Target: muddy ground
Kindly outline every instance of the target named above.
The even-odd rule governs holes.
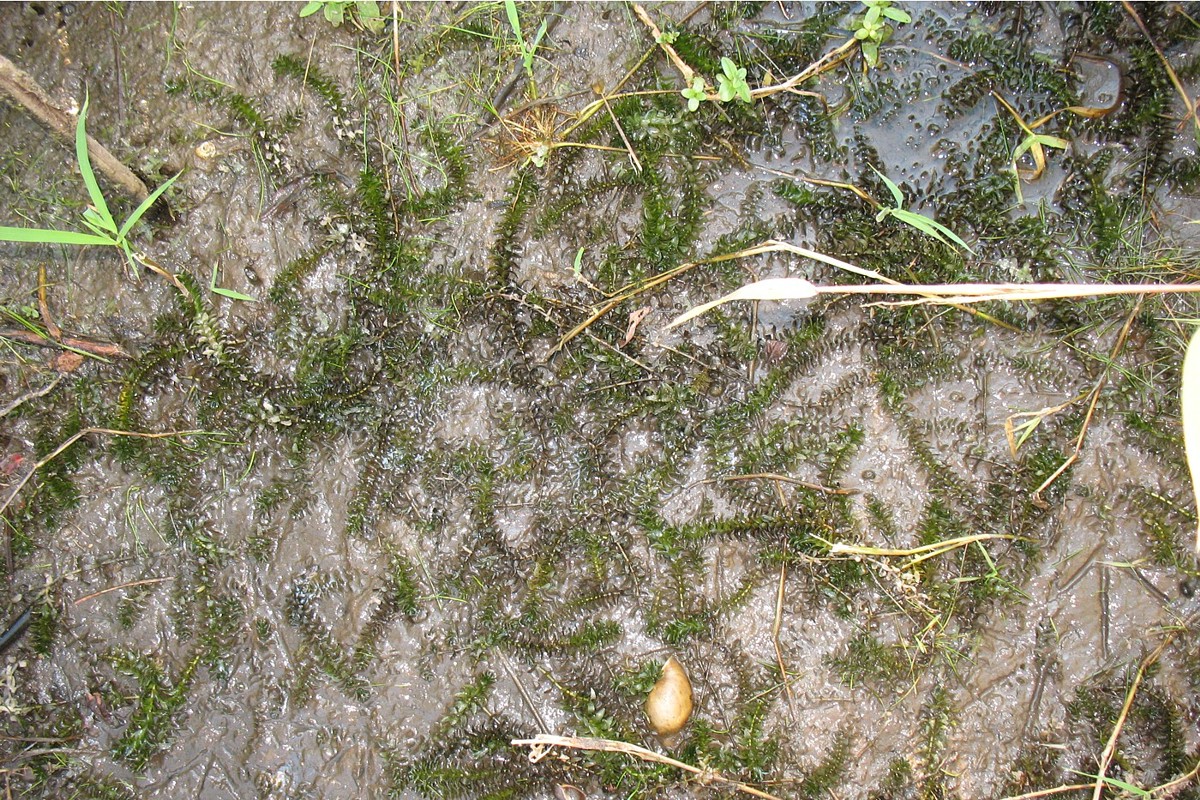
[[[1196,517],[1180,436],[1177,382],[1194,300],[1126,297],[958,308],[865,306],[856,298],[732,304],[667,332],[672,316],[755,278],[796,276],[831,285],[864,277],[781,252],[695,266],[659,283],[656,274],[773,239],[811,248],[902,282],[1187,282],[1196,279],[1197,137],[1164,60],[1187,92],[1200,76],[1200,11],[1186,4],[903,4],[872,69],[857,46],[801,90],[686,108],[685,80],[629,4],[518,4],[529,70],[503,3],[400,4],[338,26],[296,4],[0,4],[0,49],[72,112],[89,99],[88,130],[152,185],[182,174],[132,242],[181,282],[129,266],[114,248],[0,244],[4,328],[39,331],[48,347],[4,341],[4,620],[10,626],[0,678],[0,772],[7,795],[82,798],[674,797],[739,794],[714,774],[784,798],[998,798],[1083,783],[1056,796],[1090,797],[1101,764],[1112,781],[1102,791],[1199,798],[1200,652]],[[748,88],[775,86],[845,43],[865,24],[859,4],[648,4],[679,59],[718,89],[723,57],[746,69]],[[88,198],[72,152],[11,106],[0,107],[0,225],[77,229]],[[690,672],[696,712],[678,737],[656,737],[641,708],[669,654]],[[544,733],[635,742],[700,769],[700,775],[629,756],[559,749],[535,763],[512,741]],[[946,225],[970,251],[878,211],[894,204],[883,174],[899,185],[905,208]],[[123,354],[62,360],[51,327]],[[1034,133],[1044,135],[1045,169],[1013,152]],[[118,220],[135,205],[103,182]]]

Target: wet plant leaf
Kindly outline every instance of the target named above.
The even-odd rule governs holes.
[[[104,230],[117,233],[117,227],[95,177],[90,161],[85,125],[88,107],[88,99],[86,96],[78,117],[76,129],[76,154],[79,168],[96,213],[90,218]]]
[[[28,243],[84,245],[113,245],[113,240],[98,235],[69,231],[63,231],[48,229],[36,229],[0,226],[0,241]]]
[[[214,263],[210,280],[210,290],[218,295],[237,300],[248,302],[257,302],[256,298],[233,290],[217,286],[216,282],[218,270],[218,265]]]

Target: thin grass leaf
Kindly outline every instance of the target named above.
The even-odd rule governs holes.
[[[218,275],[218,265],[214,263],[210,280],[210,290],[217,294],[231,299],[248,302],[257,302],[256,298],[233,290],[217,286],[216,282]]]
[[[76,129],[76,151],[78,164],[82,176],[98,218],[97,222],[107,230],[116,233],[117,227],[96,179],[90,162],[85,125],[88,107],[88,97],[86,96],[78,117]]]
[[[805,279],[793,278],[777,278],[758,281],[744,286],[713,301],[697,306],[678,316],[667,325],[664,330],[669,330],[714,308],[725,303],[737,300],[777,300],[810,299],[818,294],[816,286]]]
[[[131,228],[135,225],[154,203],[180,176],[183,172],[179,172],[164,182],[139,205],[126,220],[118,232],[118,240],[124,240]]]
[[[1140,798],[1149,798],[1153,796],[1152,792],[1122,780],[1107,775],[1101,776],[1076,770],[1069,770],[1073,773],[1094,780],[1099,780],[1106,784],[1122,790]]]
[[[513,0],[505,0],[505,6],[506,14],[512,30],[521,45],[522,51],[526,49],[516,4]]]
[[[1186,459],[1191,477],[1193,492],[1196,503],[1197,514],[1200,515],[1200,327],[1190,339],[1185,355],[1182,368],[1180,397],[1182,425]],[[1200,553],[1200,525],[1198,525],[1196,536],[1196,550]]]
[[[48,229],[21,228],[0,226],[0,241],[28,243],[80,245],[106,245],[110,246],[114,243],[112,239],[96,235],[71,231],[61,231]]]
[[[881,178],[893,196],[897,208],[901,208],[904,203],[904,197],[897,184],[872,166],[872,170]]]
[[[958,236],[948,228],[935,220],[920,214],[904,209],[895,209],[892,213],[900,220],[945,243],[950,243],[947,239],[953,242],[973,255],[974,251]]]

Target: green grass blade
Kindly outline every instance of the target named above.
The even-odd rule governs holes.
[[[76,151],[78,164],[84,182],[88,190],[92,203],[96,210],[100,221],[105,227],[115,233],[117,227],[96,179],[92,168],[88,151],[86,128],[86,119],[88,107],[88,99],[85,95],[84,103],[79,113],[76,129]]]
[[[63,231],[48,229],[23,228],[0,226],[0,241],[28,243],[80,245],[110,245],[114,244],[113,240],[96,235],[70,231]]]
[[[896,184],[881,172],[872,166],[872,170],[881,178],[893,196],[896,208],[902,208],[904,201],[904,197],[897,184]]]
[[[1197,514],[1200,514],[1200,326],[1192,336],[1187,347],[1182,368],[1180,398],[1185,455],[1191,477],[1193,493],[1196,501]],[[1200,553],[1200,526],[1198,526],[1196,537],[1196,550]]]
[[[514,0],[505,0],[505,9],[511,28],[519,43],[523,53],[526,49],[516,4]]]
[[[210,280],[210,290],[219,295],[232,299],[247,302],[257,302],[256,298],[233,290],[217,286],[216,282],[218,275],[218,265],[214,263]]]
[[[154,203],[180,176],[182,171],[171,177],[162,184],[140,204],[123,224],[117,234],[118,240],[124,240],[130,230]]]
[[[920,214],[904,209],[894,209],[891,215],[927,235],[939,240],[948,245],[954,243],[973,255],[974,251],[956,234],[948,228],[935,220]]]

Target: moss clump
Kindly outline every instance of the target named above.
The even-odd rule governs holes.
[[[865,631],[858,634],[848,642],[842,655],[829,658],[826,663],[842,682],[850,688],[864,683],[901,685],[911,665],[900,646],[885,644],[873,635]]]
[[[161,662],[153,657],[129,652],[116,652],[111,659],[115,669],[134,678],[136,683],[134,711],[122,735],[113,746],[114,756],[126,762],[136,771],[142,771],[151,759],[169,746],[176,715],[182,710],[201,661],[200,656],[192,656],[177,678],[172,679]]]

